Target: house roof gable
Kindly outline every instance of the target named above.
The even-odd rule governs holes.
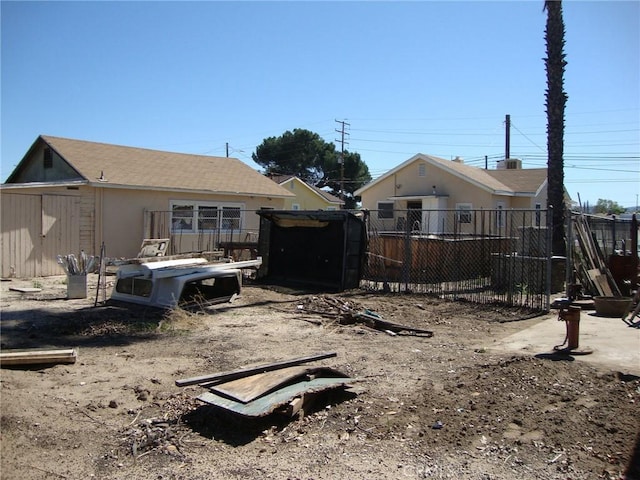
[[[373,181],[357,190],[354,195],[360,195],[366,190],[410,165],[418,161],[423,161],[442,169],[457,177],[462,179],[482,189],[495,194],[510,195],[536,195],[546,183],[546,169],[486,170],[432,156],[419,153],[395,167]]]
[[[240,194],[273,197],[288,197],[293,196],[287,190],[272,182],[243,162],[234,158],[218,157],[170,152],[41,135],[36,142],[43,141],[76,171],[88,183],[95,186],[166,190],[204,191],[226,194]],[[14,172],[15,173],[28,158],[33,145]],[[13,174],[7,179],[10,184]]]
[[[270,178],[281,186],[289,182],[296,182],[303,185],[325,201],[332,204],[340,205],[343,203],[341,199],[315,186],[310,185],[303,180],[298,177],[294,175],[272,175]]]

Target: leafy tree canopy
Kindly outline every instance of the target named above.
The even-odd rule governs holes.
[[[344,185],[344,194],[345,208],[355,208],[356,204],[353,192],[372,179],[367,166],[361,159],[358,153],[344,151],[344,178],[342,174],[342,166],[340,162],[341,153],[337,152],[334,144],[325,142],[318,134],[304,129],[295,129],[291,131],[287,131],[279,137],[271,137],[264,139],[252,155],[253,161],[264,168],[266,174],[289,175],[295,175],[309,184],[320,188],[329,187],[332,194],[340,197],[341,185]]]
[[[625,212],[625,208],[620,205],[616,202],[611,200],[605,199],[598,199],[598,200],[594,208],[594,213],[609,214],[621,214]]]

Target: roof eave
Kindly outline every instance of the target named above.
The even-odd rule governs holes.
[[[160,190],[170,192],[175,192],[188,193],[225,195],[242,196],[248,196],[268,198],[286,198],[295,197],[295,195],[287,193],[285,189],[285,194],[273,193],[261,193],[251,192],[229,191],[216,190],[198,189],[194,189],[171,187],[165,187],[147,186],[123,184],[118,184],[106,182],[86,182],[87,185],[98,188],[108,188],[134,190],[156,191]]]
[[[67,187],[75,187],[83,185],[90,185],[90,182],[83,180],[79,180],[75,181],[46,182],[13,183],[6,183],[0,184],[0,188],[5,189],[14,189],[37,188],[44,188]]]

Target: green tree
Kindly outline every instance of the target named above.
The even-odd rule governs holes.
[[[268,137],[256,148],[256,152],[252,154],[253,161],[264,168],[266,174],[295,175],[309,184],[320,188],[329,187],[333,195],[343,198],[347,209],[355,208],[357,202],[352,193],[371,180],[368,167],[361,159],[358,153],[344,151],[344,176],[340,161],[341,153],[337,152],[334,144],[325,142],[318,134],[304,129],[295,129],[291,131],[287,131],[279,137]]]
[[[594,208],[594,213],[607,214],[621,214],[625,212],[625,208],[620,205],[616,202],[611,200],[605,199],[598,199],[598,200]]]
[[[564,74],[566,63],[564,51],[565,40],[564,36],[565,30],[563,21],[561,0],[547,0],[544,5],[547,15],[545,34],[546,52],[545,64],[547,80],[546,101],[547,123],[548,174],[548,206],[552,208],[552,251],[554,255],[566,256],[565,212],[564,195],[564,166],[563,157],[564,115],[567,96],[564,90]]]

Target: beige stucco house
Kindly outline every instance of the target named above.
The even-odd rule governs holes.
[[[284,210],[337,210],[341,209],[343,205],[343,201],[339,198],[317,187],[308,184],[294,175],[268,175],[272,180],[280,185],[296,197],[290,197],[285,199]]]
[[[462,159],[448,160],[424,154],[417,154],[356,191],[355,195],[360,196],[362,208],[371,210],[382,229],[396,230],[407,221],[414,225],[410,228],[432,233],[442,233],[444,223],[442,218],[447,210],[458,210],[462,216],[465,210],[545,209],[547,197],[547,169],[522,169],[520,160],[508,159],[499,163],[499,168],[491,170],[465,165]]]
[[[200,251],[203,234],[209,232],[226,233],[226,240],[233,240],[238,235],[259,231],[259,218],[253,211],[265,208],[283,209],[285,200],[294,195],[238,159],[168,152],[48,136],[39,136],[0,189],[1,211],[1,276],[43,276],[63,273],[56,261],[57,254],[79,253],[81,249],[89,254],[98,255],[103,241],[109,258],[136,257],[143,240],[152,232],[180,233],[181,250]],[[164,212],[167,226],[150,225],[148,212]]]

